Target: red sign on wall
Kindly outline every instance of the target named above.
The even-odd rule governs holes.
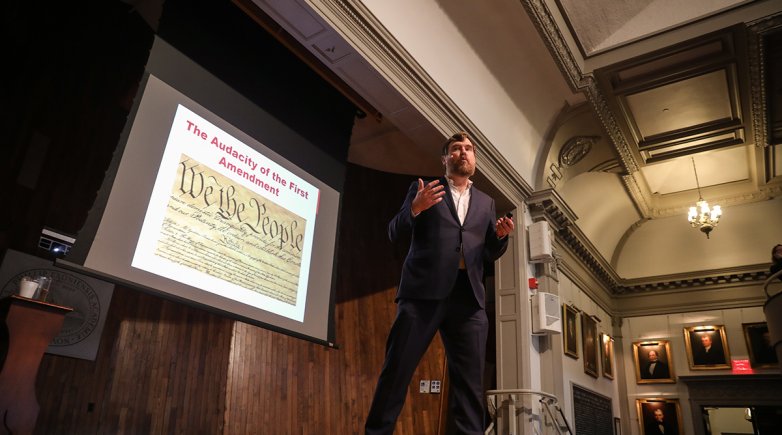
[[[750,363],[748,359],[734,359],[731,360],[732,372],[734,374],[752,374],[753,372]]]

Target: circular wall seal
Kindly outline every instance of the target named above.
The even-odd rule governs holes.
[[[23,276],[48,276],[52,281],[46,302],[54,304],[73,308],[73,311],[67,314],[60,332],[51,343],[52,346],[65,346],[77,344],[90,336],[97,326],[100,318],[101,310],[100,301],[97,294],[90,284],[81,278],[68,272],[51,269],[27,269],[13,277],[2,287],[2,297],[18,293],[19,283]]]
[[[590,151],[592,147],[601,137],[595,136],[575,136],[567,141],[560,151],[559,158],[560,166],[567,167],[573,166],[584,158]]]

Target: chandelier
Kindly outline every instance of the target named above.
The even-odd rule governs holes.
[[[691,157],[692,162],[695,175],[697,190],[698,188],[699,199],[694,207],[689,207],[688,220],[693,228],[699,228],[701,232],[705,233],[708,240],[709,234],[718,223],[722,213],[720,206],[716,205],[710,208],[708,202],[703,199],[701,192],[696,168],[694,158]]]

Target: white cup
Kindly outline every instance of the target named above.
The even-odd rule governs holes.
[[[19,294],[24,297],[33,299],[38,288],[39,283],[32,278],[27,276],[23,276],[20,282],[19,289]]]

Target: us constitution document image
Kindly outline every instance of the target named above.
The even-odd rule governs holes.
[[[133,260],[132,266],[191,286],[299,321],[303,318],[313,235],[318,203],[319,190],[307,182],[184,107],[180,105],[172,125]]]
[[[278,205],[254,194],[251,190],[236,185],[225,177],[183,154],[177,170],[177,175],[166,210],[155,255],[180,265],[197,270],[236,285],[289,304],[295,304],[297,294],[303,242],[302,229],[306,227],[306,220]]]

